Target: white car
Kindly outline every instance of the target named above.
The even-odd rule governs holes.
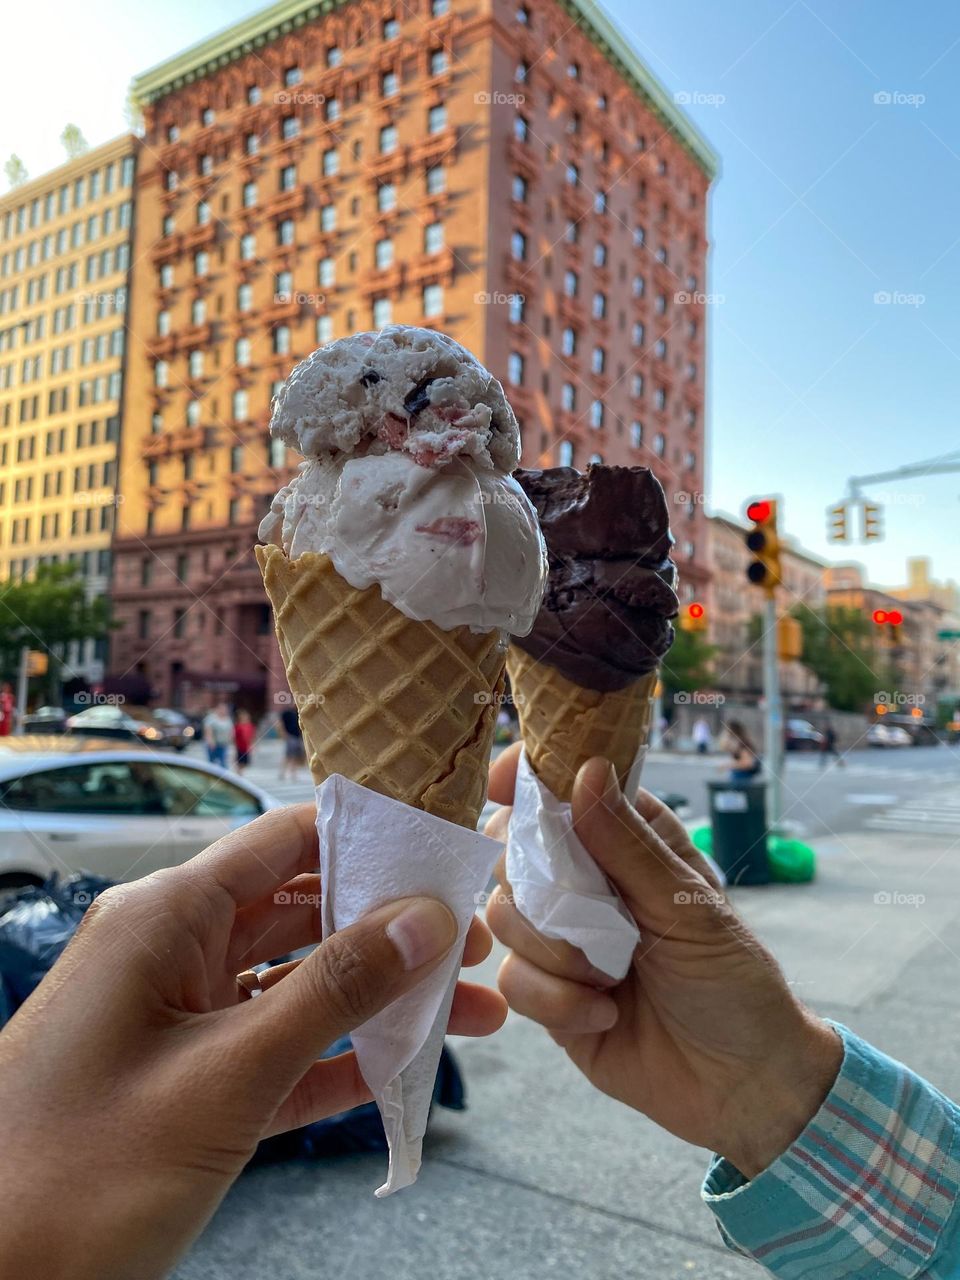
[[[83,870],[118,881],[131,880],[191,858],[221,836],[281,804],[262,789],[212,764],[185,760],[180,755],[82,737],[0,737],[0,891],[44,880],[53,870],[65,874]]]
[[[871,725],[868,729],[865,738],[867,745],[886,748],[911,746],[913,741],[909,732],[902,727],[878,722]]]

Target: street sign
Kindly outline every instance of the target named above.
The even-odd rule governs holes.
[[[27,650],[27,672],[28,676],[38,676],[46,674],[48,670],[48,656],[45,652],[39,651]]]
[[[951,640],[960,640],[960,630],[945,629],[937,632],[937,639],[942,641]]]

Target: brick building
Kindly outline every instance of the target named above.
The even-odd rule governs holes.
[[[124,135],[0,196],[0,580],[30,576],[40,563],[73,561],[82,568],[91,597],[105,593],[110,579],[110,546],[114,523],[128,275],[130,270],[136,140]],[[98,681],[104,670],[104,646],[91,641],[66,653],[66,677]]]
[[[756,620],[763,612],[765,595],[747,580],[747,568],[753,556],[744,542],[749,528],[729,516],[715,515],[707,519],[712,578],[707,595],[708,639],[718,650],[714,663],[716,688],[730,698],[749,701],[760,698],[762,691],[762,647],[754,641]],[[781,550],[782,584],[777,593],[779,609],[785,613],[800,602],[815,610],[824,605],[826,564],[787,539],[783,541]],[[799,709],[819,704],[818,681],[799,660],[784,660],[779,663],[781,693],[788,707]]]
[[[134,84],[145,113],[145,144],[137,192],[138,252],[134,276],[122,467],[124,497],[115,543],[113,676],[141,695],[192,705],[223,691],[259,710],[283,680],[252,548],[259,518],[296,459],[267,439],[270,397],[295,360],[332,338],[394,322],[437,326],[457,337],[501,378],[522,422],[525,465],[587,464],[591,459],[650,464],[672,494],[691,495],[676,532],[685,592],[695,595],[708,578],[703,510],[706,204],[716,159],[703,140],[614,28],[582,0],[423,0],[314,4],[284,0],[142,75]]]

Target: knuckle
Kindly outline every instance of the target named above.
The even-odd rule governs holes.
[[[323,1005],[334,1018],[347,1025],[357,1026],[371,1014],[375,986],[371,979],[370,965],[364,951],[347,935],[335,935],[319,950],[320,962],[315,969],[315,978],[318,988],[318,995]]]

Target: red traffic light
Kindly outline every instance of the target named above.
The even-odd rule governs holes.
[[[689,604],[687,611],[689,617],[693,619],[699,619],[703,617],[705,612],[704,606],[697,602]]]
[[[747,508],[746,514],[748,519],[756,523],[762,523],[769,519],[772,509],[771,501],[766,500],[761,500],[750,503]]]
[[[882,610],[875,610],[872,616],[873,622],[879,625],[885,625],[889,620],[887,611]]]
[[[887,612],[886,619],[889,624],[896,626],[902,624],[903,620],[902,612],[895,610]]]

